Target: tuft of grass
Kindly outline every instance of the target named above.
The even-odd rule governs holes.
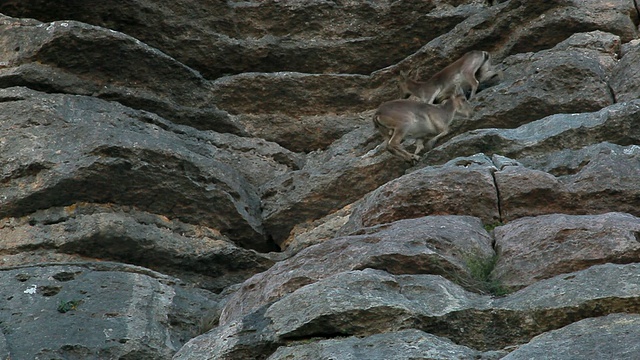
[[[82,303],[82,300],[71,300],[67,301],[61,300],[58,305],[57,310],[58,312],[63,313],[76,310],[78,306]]]
[[[197,325],[196,336],[203,334],[211,330],[219,325],[220,311],[219,309],[212,309],[205,313],[200,319]]]
[[[484,224],[484,226],[483,226],[486,231],[490,233],[492,231],[497,227],[504,225],[505,224],[499,221],[489,224]]]
[[[495,267],[498,259],[497,255],[486,258],[475,255],[470,255],[465,257],[465,265],[469,271],[469,275],[466,279],[461,279],[461,285],[473,291],[496,296],[503,296],[509,293],[509,289],[502,285],[500,281],[492,278],[491,273]]]

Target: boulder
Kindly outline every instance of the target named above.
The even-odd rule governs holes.
[[[271,249],[264,238],[259,208],[261,204],[256,191],[233,167],[219,161],[212,155],[217,149],[170,131],[163,129],[164,121],[156,116],[92,97],[41,93],[23,88],[0,89],[1,131],[5,134],[1,148],[3,186],[0,190],[0,217],[20,217],[50,207],[71,205],[80,202],[133,206],[143,211],[162,215],[188,223],[207,226],[218,230],[240,245],[264,251]]]
[[[640,98],[640,64],[640,43],[636,41],[628,46],[622,57],[613,71],[609,82],[617,102],[630,101]]]
[[[508,360],[520,360],[539,358],[563,360],[580,358],[585,359],[630,359],[636,356],[640,351],[636,340],[640,333],[640,314],[612,314],[606,316],[584,319],[559,329],[534,337],[530,342],[519,347],[501,359]]]
[[[458,135],[427,153],[421,158],[421,164],[440,164],[459,156],[469,156],[480,152],[489,155],[497,154],[515,159],[547,154],[565,149],[578,149],[603,142],[607,142],[623,145],[628,145],[640,143],[640,99],[628,102],[615,104],[595,112],[550,115],[542,119],[525,124],[514,129],[482,129],[474,130]]]
[[[627,263],[636,261],[640,256],[640,218],[622,213],[607,213],[599,215],[573,215],[557,214],[520,218],[494,229],[495,247],[498,257],[492,276],[505,286],[517,289],[533,284],[537,281],[561,274],[585,269],[595,264],[610,263]]]
[[[241,288],[231,297],[224,310],[221,319],[223,324],[239,318],[294,291],[303,286],[344,271],[369,268],[380,269],[396,274],[415,273],[440,274],[455,281],[463,281],[470,278],[470,262],[491,259],[495,254],[491,246],[491,239],[479,219],[467,216],[429,216],[416,219],[404,220],[361,230],[359,235],[338,237],[305,249],[288,259],[278,263],[263,273],[257,274],[243,283]]]
[[[294,345],[280,348],[267,359],[270,360],[301,359],[326,359],[357,360],[361,359],[376,360],[407,360],[421,358],[430,358],[446,360],[463,359],[501,359],[507,352],[488,352],[484,353],[464,346],[458,345],[448,339],[439,337],[414,329],[408,329],[395,332],[383,333],[365,337],[350,337],[342,339],[330,339],[307,344]]]
[[[432,215],[467,215],[479,217],[486,224],[492,224],[499,221],[498,197],[492,173],[496,170],[490,159],[483,155],[472,157],[455,159],[443,165],[423,167],[389,182],[366,195],[353,210],[349,220],[340,232],[349,234],[364,227],[393,222],[397,220]]]
[[[557,176],[538,170],[534,170],[521,166],[509,166],[495,173],[496,185],[499,190],[501,215],[503,221],[509,221],[522,217],[556,213],[575,214],[594,214],[614,211],[627,213],[638,216],[637,200],[640,192],[640,147],[631,146],[619,153],[611,150],[598,153],[578,167],[574,173]]]
[[[0,87],[24,86],[43,91],[94,96],[121,103],[132,108],[151,111],[172,121],[204,129],[241,134],[246,133],[227,113],[218,109],[212,96],[210,84],[197,72],[154,48],[142,43],[138,40],[122,33],[74,21],[56,21],[48,23],[10,18],[3,15],[0,19],[0,39],[4,45],[0,51]]]
[[[636,313],[640,310],[640,266],[635,263],[624,265],[605,264],[540,281],[506,297],[494,298],[469,292],[438,275],[392,275],[384,271],[370,269],[342,272],[303,287],[268,306],[260,308],[241,318],[225,324],[208,333],[192,339],[174,358],[179,360],[205,358],[216,359],[242,359],[248,355],[269,357],[278,347],[295,344],[300,340],[358,336],[362,337],[391,333],[407,329],[415,329],[449,339],[459,345],[482,351],[497,350],[529,342],[537,335],[561,328],[584,319],[623,312]]]
[[[111,358],[170,359],[175,351],[181,347],[186,338],[200,334],[197,323],[188,323],[198,317],[203,309],[215,304],[215,297],[194,289],[179,288],[175,279],[142,268],[102,262],[96,263],[27,266],[0,271],[3,286],[0,291],[3,299],[0,313],[1,333],[0,350],[13,359],[57,358]],[[178,303],[178,298],[187,299],[193,305],[189,309]]]

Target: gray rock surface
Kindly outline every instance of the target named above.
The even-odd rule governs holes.
[[[618,359],[632,359],[640,352],[636,340],[639,333],[638,326],[640,318],[637,314],[614,314],[606,316],[590,318],[579,321],[565,327],[537,336],[530,342],[520,347],[503,358],[509,360],[538,358],[543,357],[547,359],[603,359],[607,358]]]
[[[496,352],[483,353],[463,346],[457,345],[445,338],[441,338],[418,330],[402,330],[402,331],[379,334],[361,338],[353,337],[342,339],[319,341],[315,343],[285,347],[281,347],[267,359],[272,360],[297,359],[315,359],[332,358],[348,360],[368,359],[373,360],[383,360],[392,359],[405,360],[423,358],[444,360],[451,359],[500,359],[504,354]]]
[[[640,114],[637,84],[639,6],[629,0],[517,0],[359,1],[286,0],[219,2],[168,1],[54,2],[26,0],[0,3],[0,277],[4,276],[0,312],[0,359],[149,359],[414,358],[532,358],[547,350],[559,359],[596,358],[605,354],[622,358],[632,351],[635,319],[640,312],[638,237]],[[403,71],[418,79],[426,79],[470,50],[486,50],[502,75],[483,84],[474,100],[475,114],[469,120],[455,119],[450,132],[412,168],[385,152],[371,152],[382,140],[371,124],[374,111],[382,102],[400,97],[399,84]]]
[[[106,263],[53,264],[0,270],[3,286],[1,290],[4,301],[0,307],[0,328],[5,350],[12,359],[60,358],[112,358],[169,359],[185,340],[185,327],[189,337],[199,334],[197,325],[175,320],[173,314],[177,312],[173,305],[179,291],[186,292],[176,284],[176,279],[138,267]],[[189,296],[192,302],[199,301],[198,310],[213,305],[215,297],[204,297],[195,290],[186,290],[192,292]],[[194,318],[198,315],[191,312],[190,317]]]
[[[356,235],[335,238],[304,250],[289,259],[280,262],[263,273],[257,274],[245,282],[235,295],[230,298],[223,312],[221,319],[222,323],[238,318],[306,285],[344,271],[371,268],[384,270],[395,274],[416,273],[440,274],[454,280],[460,280],[469,276],[469,260],[474,259],[488,259],[494,255],[490,239],[479,219],[467,216],[431,216],[421,218],[404,220],[364,229]]]
[[[499,260],[491,274],[507,287],[521,288],[557,274],[574,271],[600,263],[629,263],[638,258],[640,250],[640,218],[624,213],[609,213],[598,215],[572,215],[556,214],[521,218],[494,229],[495,246]]]

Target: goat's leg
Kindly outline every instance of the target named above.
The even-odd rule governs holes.
[[[373,149],[367,152],[363,157],[372,157],[378,155],[382,151],[387,148],[393,130],[387,128],[380,124],[378,120],[376,115],[373,122],[375,127],[383,138],[383,142],[381,143]]]
[[[474,77],[476,76],[472,75],[467,79],[471,87],[471,92],[468,99],[466,100],[470,100],[474,97],[475,97],[477,90],[479,86],[479,81]]]
[[[414,152],[414,155],[418,155],[418,153],[424,149],[424,139],[420,138],[418,138],[415,143],[416,144],[416,148]]]
[[[445,130],[428,141],[426,147],[428,151],[432,149],[434,149],[433,148],[438,140],[449,133],[449,129],[445,129]]]
[[[415,154],[411,154],[404,149],[401,145],[402,141],[407,132],[399,129],[395,129],[387,145],[387,150],[394,155],[404,160],[413,164],[421,158]]]

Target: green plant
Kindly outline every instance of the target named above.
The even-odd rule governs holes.
[[[82,303],[82,300],[73,300],[67,301],[61,300],[58,305],[57,310],[57,311],[61,313],[65,313],[69,311],[76,310],[78,306]]]
[[[491,274],[498,260],[498,256],[496,255],[489,257],[482,257],[475,255],[467,255],[464,260],[466,266],[469,271],[469,274],[467,278],[461,280],[461,285],[474,291],[497,296],[502,296],[508,294],[509,290],[501,284],[499,280],[492,278]]]
[[[203,334],[216,327],[219,323],[220,313],[219,309],[215,308],[204,313],[202,317],[200,317],[197,327],[196,331],[197,335]]]
[[[487,232],[491,232],[492,231],[497,227],[504,225],[504,223],[503,223],[499,221],[489,224],[484,224],[484,228]]]

